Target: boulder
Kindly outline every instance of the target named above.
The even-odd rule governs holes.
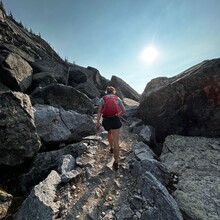
[[[137,116],[137,111],[139,104],[137,101],[127,98],[124,98],[123,101],[124,107],[125,105],[125,111],[126,109],[124,116],[124,117],[128,118],[132,118]]]
[[[66,110],[72,110],[85,114],[92,114],[94,111],[94,106],[91,100],[84,94],[74,88],[70,86],[66,86],[61,84],[51,84],[47,86],[42,88],[36,88],[31,95],[31,100],[33,105],[38,104],[43,104],[50,105],[56,107],[61,107]]]
[[[174,134],[189,136],[219,137],[220,131],[220,98],[219,94],[220,90],[220,59],[214,59],[205,61],[195,66],[172,78],[163,78],[155,79],[148,83],[141,97],[139,108],[139,116],[145,123],[153,126],[156,130],[157,140],[162,143],[167,135]]]
[[[131,219],[134,214],[133,210],[132,210],[128,204],[122,204],[122,206],[120,206],[120,209],[116,214],[117,219]]]
[[[177,188],[173,195],[177,202],[180,209],[184,215],[185,219],[190,219],[197,220],[206,219],[215,220],[219,219],[220,213],[219,205],[220,203],[220,167],[219,163],[220,159],[220,139],[200,137],[187,137],[176,135],[170,135],[165,140],[162,154],[160,157],[161,161],[165,164],[170,172],[176,173],[179,177]]]
[[[62,159],[62,163],[60,167],[60,168],[59,172],[60,170],[61,182],[63,183],[67,183],[71,180],[75,178],[80,174],[82,173],[80,172],[75,169],[76,165],[76,161],[74,157],[70,154],[67,155],[63,155]]]
[[[131,171],[132,175],[137,177],[142,175],[147,171],[154,175],[165,187],[167,185],[170,177],[170,172],[169,174],[168,170],[164,164],[159,161],[157,161],[158,158],[150,148],[150,147],[142,142],[138,142],[135,146],[134,144],[133,152],[134,150],[135,159],[133,159],[129,162],[131,169]]]
[[[88,82],[81,83],[75,87],[76,89],[85,94],[90,98],[93,99],[96,97],[100,97],[101,95],[101,93],[99,91],[91,81],[86,81]]]
[[[95,134],[96,130],[95,128],[95,124],[93,121],[91,116],[80,114],[74,111],[66,111],[60,107],[59,109],[52,106],[42,105],[35,105],[35,114],[36,124],[37,130],[42,142],[45,145],[49,145],[53,144],[58,146],[61,143],[68,143],[80,141],[84,137],[90,135]]]
[[[31,66],[23,58],[18,55],[14,53],[5,53],[4,56],[1,52],[0,59],[1,64],[0,67],[1,76],[0,80],[1,82],[12,90],[17,91],[25,92],[28,88],[30,85],[32,81],[32,73],[33,71]]]
[[[148,125],[143,125],[141,130],[139,134],[141,140],[147,144],[150,145],[155,143],[155,131],[153,127]]]
[[[146,144],[142,142],[138,142],[138,143],[134,145],[133,149],[135,156],[138,160],[139,161],[141,161],[147,159],[157,159],[157,157],[147,144]]]
[[[167,190],[150,172],[146,172],[144,176],[143,187],[143,195],[146,199],[145,206],[146,204],[145,210],[142,214],[142,219],[149,219],[168,220],[183,220],[183,218],[178,206],[176,202],[172,196],[171,196]]]
[[[5,92],[0,94],[0,165],[3,164],[7,165],[12,166],[18,165],[23,163],[27,160],[34,157],[40,148],[41,144],[39,137],[37,134],[34,117],[33,109],[30,100],[28,96],[22,93],[18,92]]]
[[[6,215],[10,206],[12,202],[13,196],[10,194],[9,194],[6,192],[0,189],[0,219],[3,219]]]
[[[135,118],[133,118],[133,121],[131,125],[130,126],[130,130],[134,133],[138,135],[138,140],[141,141],[142,141],[148,145],[154,152],[158,157],[161,153],[162,149],[162,144],[156,142],[156,137],[155,130],[152,126],[148,125],[145,125],[142,120]]]
[[[144,124],[142,120],[137,118],[133,118],[131,122],[131,125],[129,127],[130,131],[136,134],[140,134],[141,131],[143,127],[143,123]]]
[[[59,212],[59,208],[61,204],[59,202],[55,202],[57,188],[61,181],[61,179],[59,175],[56,171],[51,171],[51,172],[45,180],[41,182],[36,186],[34,188],[31,192],[18,211],[15,218],[17,220],[22,220],[39,219],[43,220],[54,219],[56,218]]]
[[[3,53],[3,51],[5,52],[7,51],[9,53],[13,53],[19,55],[21,57],[30,64],[31,63],[35,61],[34,56],[31,55],[33,54],[28,53],[24,50],[22,49],[18,49],[20,48],[12,44],[0,42],[0,48]]]
[[[47,84],[48,86],[47,77],[51,76],[52,79],[53,77],[53,81],[55,81],[61,84],[65,84],[66,85],[68,81],[68,74],[67,67],[63,64],[54,60],[48,59],[44,59],[40,60],[36,60],[35,62],[31,63],[32,69],[33,67],[34,75],[42,73],[41,74],[41,80],[43,80],[42,74],[45,78],[46,76],[44,84]],[[40,77],[39,75],[38,77]],[[36,80],[36,77],[35,78]]]
[[[28,167],[28,170],[24,173],[20,174],[20,176],[11,178],[7,182],[4,186],[8,191],[14,195],[28,195],[34,186],[38,184],[46,178],[53,169],[62,175],[62,181],[66,181],[69,179],[74,177],[73,174],[76,175],[75,171],[71,172],[75,165],[75,159],[83,154],[87,149],[85,145],[81,143],[77,143],[75,144],[71,144],[59,150],[38,153]],[[70,155],[74,158],[70,159],[73,161],[70,171],[66,169],[64,173],[65,166],[63,159],[64,155]],[[14,184],[16,181],[16,187]]]
[[[11,90],[6,86],[0,82],[0,92],[6,92]]]
[[[74,84],[78,84],[83,83],[87,81],[87,75],[84,71],[83,72],[84,68],[76,66],[77,65],[72,65],[70,66],[69,67],[69,85],[74,86],[76,85]]]
[[[104,92],[107,86],[108,80],[101,76],[98,70],[92,67],[88,67],[86,68],[76,65],[70,65],[69,68],[69,85],[73,86],[74,87],[78,90],[86,94],[88,97],[92,99],[96,97],[100,97],[101,94],[104,94]]]
[[[44,87],[53,83],[57,83],[62,80],[57,79],[60,77],[55,75],[57,74],[53,72],[38,72],[40,73],[35,73],[33,76],[32,83],[28,91],[33,92],[33,90],[37,88],[38,87]]]
[[[124,81],[120,78],[116,76],[112,76],[111,81],[110,79],[109,85],[110,85],[116,88],[116,93],[117,91],[116,95],[117,95],[122,99],[127,98],[131,99],[135,101],[139,101],[140,97],[140,94],[139,94],[130,86]]]

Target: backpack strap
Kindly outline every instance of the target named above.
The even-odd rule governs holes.
[[[110,96],[107,95],[103,96],[103,99],[105,103],[107,99],[110,98],[114,98],[116,101],[118,98],[118,96],[114,95]]]

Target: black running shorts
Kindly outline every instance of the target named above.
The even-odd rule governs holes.
[[[117,129],[121,128],[122,124],[119,117],[118,116],[112,117],[107,117],[103,116],[103,119],[102,124],[105,130],[108,131],[112,129]]]

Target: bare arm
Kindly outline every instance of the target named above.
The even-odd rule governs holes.
[[[122,102],[121,102],[119,106],[120,110],[119,114],[117,115],[119,116],[123,116],[125,112],[125,108]]]
[[[102,116],[101,112],[102,108],[102,104],[100,103],[98,108],[97,119],[96,128],[98,129],[100,126],[100,124],[101,114]]]

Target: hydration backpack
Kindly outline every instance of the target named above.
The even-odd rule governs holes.
[[[120,111],[119,112],[119,108],[116,101],[118,97],[114,95],[115,96],[103,96],[103,97],[105,104],[102,110],[102,114],[106,116],[113,116],[117,115]]]

